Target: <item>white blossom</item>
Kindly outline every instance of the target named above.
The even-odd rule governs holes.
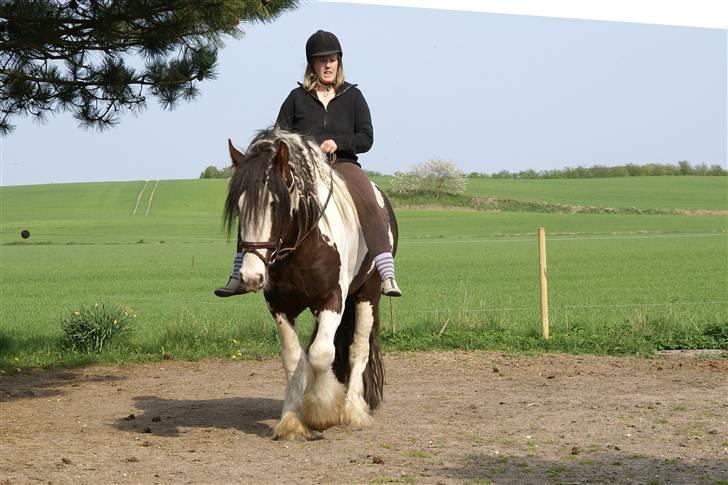
[[[417,165],[409,172],[395,172],[391,188],[394,194],[409,195],[420,192],[433,195],[437,197],[444,194],[459,194],[464,192],[467,184],[467,178],[461,170],[451,161],[436,159]]]

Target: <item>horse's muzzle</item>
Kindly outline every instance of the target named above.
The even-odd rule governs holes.
[[[256,292],[264,288],[266,282],[266,278],[264,274],[248,275],[244,275],[241,271],[241,282],[243,286],[247,292]]]
[[[257,255],[252,253],[246,252],[244,255],[242,265],[240,271],[240,282],[247,292],[256,292],[264,288],[267,283],[267,266],[263,260]]]

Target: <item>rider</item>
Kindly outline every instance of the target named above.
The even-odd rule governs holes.
[[[382,293],[387,296],[400,297],[401,292],[395,280],[393,255],[386,222],[370,181],[358,162],[357,153],[367,152],[373,144],[373,129],[369,108],[363,95],[356,86],[345,81],[342,59],[343,53],[338,38],[332,33],[318,29],[306,42],[307,65],[302,83],[290,93],[282,105],[276,123],[281,129],[311,136],[319,143],[322,151],[330,156],[335,155],[333,167],[346,182],[358,211],[365,239],[369,252],[382,279]],[[240,281],[239,271],[242,264],[242,248],[238,246],[231,277],[226,286],[215,290],[216,296],[225,297],[247,292]]]

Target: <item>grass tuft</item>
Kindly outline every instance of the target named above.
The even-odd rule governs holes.
[[[84,306],[70,314],[62,323],[64,335],[63,346],[67,349],[80,352],[101,352],[109,347],[113,343],[118,341],[120,337],[128,332],[131,320],[136,317],[131,309],[112,304],[97,304]]]

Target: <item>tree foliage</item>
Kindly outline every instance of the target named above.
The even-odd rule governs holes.
[[[145,107],[147,94],[156,97],[165,109],[171,109],[181,100],[190,100],[198,95],[198,83],[214,78],[218,50],[226,36],[237,38],[244,35],[240,22],[269,22],[286,10],[296,7],[297,0],[111,0],[65,1],[43,0],[0,0],[0,135],[12,130],[11,118],[18,115],[29,115],[42,119],[49,113],[69,110],[82,125],[103,128],[116,124],[124,111],[139,111]]]
[[[202,171],[199,178],[202,179],[227,178],[230,178],[232,174],[232,167],[228,166],[222,169],[209,165]]]
[[[586,178],[605,178],[609,177],[687,175],[716,176],[728,176],[728,171],[720,165],[716,164],[710,165],[702,164],[692,165],[687,161],[680,161],[677,165],[652,163],[640,165],[631,163],[624,165],[612,166],[594,165],[590,167],[579,166],[560,169],[536,171],[532,169],[516,172],[511,172],[504,170],[492,174],[472,172],[467,177],[476,178],[524,179]]]
[[[461,170],[451,161],[435,159],[417,165],[411,170],[407,172],[396,172],[392,180],[392,192],[401,195],[409,195],[420,193],[431,195],[438,197],[445,194],[462,194],[466,189],[467,179]]]

